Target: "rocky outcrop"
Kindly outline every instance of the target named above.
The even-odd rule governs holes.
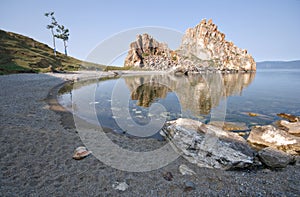
[[[169,121],[163,129],[164,134],[174,147],[178,151],[189,161],[196,164],[201,167],[216,168],[229,170],[227,169],[247,168],[254,165],[253,150],[249,147],[244,139],[238,135],[234,133],[222,130],[211,125],[206,125],[197,121],[189,119],[181,119],[181,118],[174,121]]]
[[[209,20],[203,19],[196,27],[188,29],[183,37],[180,49],[178,53],[182,56],[191,59],[191,58],[203,60],[212,60],[213,62],[212,66],[218,70],[241,71],[252,71],[256,70],[256,64],[254,60],[250,54],[245,49],[241,49],[234,45],[233,42],[227,41],[225,39],[225,34],[220,32],[217,27],[212,21],[212,19]],[[204,66],[200,63],[194,66],[200,67]]]
[[[124,63],[124,66],[134,66],[134,67],[147,69],[154,70],[165,70],[169,69],[175,65],[177,64],[176,53],[168,48],[167,44],[165,43],[161,43],[155,40],[154,38],[147,34],[142,34],[144,35],[137,35],[136,40],[136,41],[131,43],[130,45],[130,49]]]
[[[210,20],[203,19],[196,27],[187,30],[183,37],[181,45],[178,49],[174,51],[168,48],[167,44],[158,42],[148,34],[138,35],[135,41],[131,43],[129,51],[124,63],[124,66],[129,66],[152,70],[175,70],[175,72],[179,71],[183,73],[191,72],[214,71],[256,71],[256,63],[250,54],[244,49],[240,49],[231,42],[225,40],[225,34],[218,31],[217,26]]]

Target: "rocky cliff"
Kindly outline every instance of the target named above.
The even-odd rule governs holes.
[[[161,43],[155,40],[154,38],[147,34],[142,34],[144,35],[137,35],[136,40],[136,41],[131,43],[130,45],[130,49],[127,56],[125,60],[124,66],[131,66],[148,69],[155,70],[166,70],[172,67],[177,64],[176,58],[171,59],[172,55],[172,54],[176,54],[175,52],[169,49],[167,44],[165,43]]]
[[[154,70],[168,70],[172,69],[178,71],[189,72],[193,71],[196,72],[208,70],[233,71],[256,71],[256,64],[252,56],[244,49],[240,49],[231,42],[225,40],[225,34],[220,32],[215,24],[210,20],[203,19],[196,27],[188,29],[184,35],[180,47],[175,51],[168,48],[167,44],[163,43],[160,43],[150,36],[148,34],[138,35],[136,41],[131,43],[129,52],[125,60],[124,66],[130,66]]]

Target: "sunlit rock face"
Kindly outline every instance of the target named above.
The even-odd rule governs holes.
[[[241,94],[242,90],[250,84],[255,77],[255,73],[251,72],[252,73],[234,73],[223,75],[214,73],[202,75],[181,76],[169,75],[157,75],[133,76],[124,77],[125,82],[131,92],[131,100],[137,100],[137,105],[145,107],[149,107],[156,98],[165,98],[168,92],[175,92],[182,109],[191,111],[194,115],[205,114],[209,114],[212,108],[218,106],[221,100],[225,97],[232,95],[237,95]]]
[[[136,41],[131,43],[130,45],[130,49],[124,63],[124,66],[130,66],[147,69],[154,70],[165,70],[169,69],[175,65],[177,64],[175,53],[176,55],[176,53],[169,49],[166,43],[161,43],[157,41],[151,36],[147,34],[142,34],[144,35],[137,35],[136,40]]]
[[[193,28],[187,29],[183,37],[179,49],[174,51],[168,48],[167,44],[158,42],[148,34],[138,35],[135,41],[130,44],[130,49],[124,63],[124,66],[129,66],[147,69],[150,70],[175,70],[180,68],[190,72],[197,72],[210,70],[229,71],[256,71],[256,64],[252,56],[248,53],[246,49],[241,49],[234,45],[234,43],[225,40],[225,34],[219,31],[216,25],[210,20],[203,19],[200,23]]]
[[[188,29],[183,37],[181,45],[178,53],[183,57],[198,59],[203,60],[212,60],[213,64],[211,65],[218,70],[244,71],[256,71],[256,64],[252,56],[246,52],[248,50],[238,48],[233,42],[227,41],[225,39],[225,34],[220,32],[217,27],[212,21],[212,19],[209,20],[203,19],[200,23],[193,28]],[[205,66],[198,63],[197,67]]]

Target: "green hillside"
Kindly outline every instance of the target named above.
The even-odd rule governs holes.
[[[82,66],[88,69],[94,69],[96,68],[100,70],[104,69],[107,66],[82,61],[65,55],[58,52],[56,58],[53,53],[53,49],[47,45],[34,40],[34,39],[21,35],[14,33],[4,31],[0,29],[0,74],[23,73],[50,72],[50,66],[58,71],[71,71],[78,70]]]

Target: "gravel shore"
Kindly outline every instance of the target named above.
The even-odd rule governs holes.
[[[176,160],[163,168],[147,172],[128,172],[115,169],[105,164],[92,155],[82,160],[73,160],[72,156],[75,148],[83,144],[75,128],[72,114],[66,111],[56,103],[56,91],[64,82],[65,76],[41,74],[19,74],[13,75],[0,76],[0,112],[0,140],[1,144],[0,161],[0,196],[300,196],[300,166],[292,166],[279,170],[262,169],[247,171],[225,171],[213,169],[200,168],[180,157]],[[144,149],[163,146],[166,142],[153,139],[139,139],[129,138],[123,135],[118,135],[106,129],[106,134],[116,143],[128,148],[132,147]],[[197,174],[195,175],[182,175],[178,169],[181,164],[185,164]],[[113,186],[117,182],[126,182],[128,188],[124,191],[117,190]],[[173,179],[169,181],[162,176],[168,172],[173,175]],[[190,181],[194,184],[191,189],[187,189],[185,185],[191,185]],[[69,75],[72,80],[74,76]]]

